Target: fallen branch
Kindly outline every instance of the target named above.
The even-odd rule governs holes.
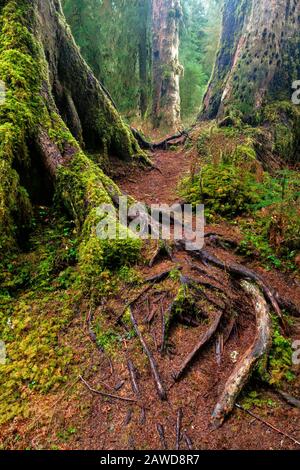
[[[158,149],[167,150],[169,144],[172,145],[172,141],[180,138],[181,137],[185,137],[184,141],[179,143],[185,144],[184,143],[188,136],[188,132],[185,130],[179,132],[159,142],[155,143],[148,142],[137,129],[133,128],[131,128],[131,130],[134,136],[137,140],[142,149],[154,150]],[[176,144],[175,142],[174,145]]]
[[[162,383],[158,369],[152,354],[144,339],[142,334],[139,328],[131,307],[129,307],[131,320],[135,331],[142,345],[144,351],[147,356],[149,361],[152,374],[158,393],[159,396],[161,400],[165,400],[167,399],[167,395]]]
[[[134,399],[119,396],[103,392],[95,389],[91,387],[87,381],[81,376],[79,376],[79,378],[82,382],[92,393],[108,398],[114,399],[131,403],[135,403],[138,405],[137,401]]]
[[[294,443],[300,446],[300,442],[298,441],[293,437],[283,431],[280,430],[270,423],[266,421],[259,416],[255,414],[249,410],[246,410],[245,408],[238,404],[235,404],[236,407],[249,415],[255,419],[259,421],[271,429],[280,434],[284,436],[290,440]]]
[[[212,423],[216,429],[222,425],[227,415],[231,412],[234,407],[236,399],[249,379],[251,373],[259,360],[269,352],[272,340],[272,323],[267,303],[257,286],[244,280],[241,284],[244,290],[252,297],[254,305],[256,318],[256,326],[257,332],[253,343],[239,362],[230,376],[225,385],[224,390],[212,414]]]
[[[221,320],[223,316],[223,312],[218,312],[214,321],[206,332],[201,336],[200,340],[193,350],[186,358],[181,366],[178,371],[172,374],[174,381],[178,381],[180,379],[192,362],[197,354],[201,351],[205,345],[209,342],[216,332],[220,324]]]

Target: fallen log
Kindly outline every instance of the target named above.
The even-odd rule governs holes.
[[[247,281],[242,281],[241,285],[247,294],[251,296],[253,300],[256,318],[256,335],[253,343],[243,356],[228,379],[225,385],[224,390],[213,412],[211,421],[215,429],[219,427],[223,424],[226,417],[233,409],[237,398],[244,386],[248,381],[254,368],[260,359],[269,353],[272,341],[272,322],[268,306],[265,299],[257,286]]]
[[[204,347],[212,338],[216,332],[220,324],[221,320],[223,316],[223,311],[217,313],[216,317],[213,322],[209,328],[201,337],[198,343],[190,354],[186,358],[183,363],[180,367],[178,371],[174,372],[172,375],[174,381],[178,381],[183,375],[194,359],[198,354]]]
[[[156,387],[159,396],[161,400],[167,400],[167,395],[165,389],[162,383],[161,379],[156,363],[150,350],[144,339],[142,334],[139,328],[131,307],[129,307],[130,315],[131,319],[135,332],[139,339],[144,351],[148,358],[152,374]]]

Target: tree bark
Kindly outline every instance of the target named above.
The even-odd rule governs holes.
[[[223,116],[233,109],[240,112],[246,118],[252,115],[265,104],[273,101],[286,100],[291,101],[293,80],[299,80],[300,72],[300,2],[295,0],[225,0],[224,4],[223,23],[220,47],[212,79],[204,99],[203,109],[200,117],[207,119]]]
[[[180,77],[182,70],[179,61],[179,24],[182,13],[180,0],[153,0],[153,109],[152,111],[153,123],[155,127],[167,127],[173,129],[177,128],[180,123]]]
[[[148,76],[148,66],[149,52],[148,33],[149,11],[149,3],[145,0],[139,0],[139,14],[140,20],[139,43],[139,65],[140,87],[140,109],[141,117],[144,118],[147,112],[148,108],[148,83],[149,85]]]
[[[0,108],[0,248],[15,246],[16,239],[23,236],[25,228],[31,221],[31,202],[41,202],[44,196],[50,202],[53,197],[68,209],[72,217],[91,243],[90,233],[97,222],[96,207],[103,202],[111,202],[110,195],[118,193],[118,189],[101,170],[81,149],[85,147],[99,154],[113,154],[123,159],[146,158],[136,140],[115,109],[106,93],[81,56],[65,20],[59,0],[6,0],[0,2],[0,76],[6,85],[6,101]]]

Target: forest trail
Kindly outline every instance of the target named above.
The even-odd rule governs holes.
[[[169,270],[173,270],[171,275],[144,293],[137,298],[136,292],[125,291],[123,295],[104,307],[114,319],[116,310],[121,311],[134,297],[138,299],[131,306],[133,314],[152,354],[167,395],[167,401],[160,401],[147,359],[137,338],[132,339],[132,327],[129,320],[121,322],[120,328],[127,331],[127,339],[123,339],[122,347],[112,361],[103,356],[96,374],[92,374],[88,380],[93,388],[105,384],[104,390],[121,396],[135,398],[139,403],[138,407],[125,402],[94,397],[86,387],[83,391],[82,399],[91,399],[91,411],[80,426],[82,430],[75,443],[77,448],[100,449],[156,449],[160,448],[179,449],[294,449],[299,446],[242,411],[235,409],[220,429],[212,430],[210,423],[211,415],[230,373],[255,339],[255,319],[252,302],[245,294],[237,281],[230,279],[229,274],[207,264],[195,262],[190,255],[179,249],[171,260],[166,256],[157,259],[152,268],[146,263],[138,268],[143,278],[147,279]],[[153,156],[154,169],[133,168],[128,177],[128,169],[115,168],[117,182],[121,189],[141,202],[170,204],[178,201],[177,185],[183,174],[189,171],[191,164],[189,153],[180,149],[176,151],[156,151]],[[300,436],[299,423],[300,411],[285,403],[273,390],[253,383],[238,401],[247,407],[251,389],[255,413],[279,429],[299,440]],[[197,304],[204,316],[193,323],[192,315],[185,318],[176,318],[170,326],[164,352],[161,352],[164,323],[162,319],[178,293],[184,278],[191,278],[200,283],[208,281],[213,287],[207,289],[203,287],[204,294],[210,302],[210,307],[201,301]],[[173,376],[198,341],[217,318],[220,307],[225,316],[218,331],[200,352],[179,381],[174,382]],[[296,299],[300,306],[300,286],[291,278],[276,272],[269,273],[256,264],[255,269],[275,286],[281,295]],[[232,250],[215,245],[214,239],[207,238],[208,251],[226,262],[243,262]],[[225,223],[220,225],[206,227],[206,233],[213,231],[223,237],[238,241],[240,236],[237,228]],[[298,381],[293,387],[293,394],[299,396],[300,385]],[[155,245],[145,255],[145,259],[151,258],[151,250],[155,250]],[[221,342],[224,346],[222,353],[217,352]],[[201,271],[192,268],[191,263],[197,264]],[[293,330],[295,335],[299,326],[296,322]],[[104,310],[100,307],[94,318]],[[135,373],[129,372],[133,364]],[[221,291],[226,292],[226,298],[222,295]],[[178,422],[181,429],[178,435]]]

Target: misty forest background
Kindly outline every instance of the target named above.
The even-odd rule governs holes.
[[[113,2],[106,0],[63,0],[64,12],[80,51],[92,69],[96,76],[109,92],[119,111],[132,123],[141,124],[140,120],[152,122],[153,63],[151,2],[147,0],[117,0]],[[202,100],[213,69],[221,28],[221,0],[182,0],[179,22],[180,32],[179,62],[182,68],[180,79],[181,117],[184,126],[194,121],[199,112]]]

